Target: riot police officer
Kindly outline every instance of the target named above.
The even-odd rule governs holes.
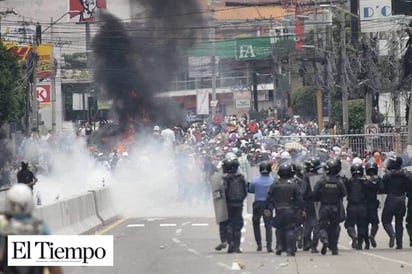
[[[303,227],[305,219],[306,218],[303,218],[301,210],[298,208],[296,208],[296,212],[298,220],[297,227],[297,248],[302,249],[303,247],[304,227]],[[297,183],[302,192],[302,196],[303,198],[304,186],[304,182],[303,178],[306,171],[304,164],[300,163],[294,163],[295,168],[296,172],[295,177]]]
[[[409,172],[408,174],[410,179],[407,189],[407,198],[408,196],[407,208],[406,227],[408,235],[409,235],[409,246],[412,247],[412,173]]]
[[[302,194],[297,183],[296,182],[294,176],[295,172],[293,164],[290,162],[286,162],[279,165],[278,172],[279,180],[271,185],[267,194],[265,214],[269,215],[269,212],[272,206],[274,206],[275,212],[275,217],[272,224],[276,229],[277,244],[276,247],[276,254],[280,256],[282,252],[286,252],[288,256],[295,256],[297,235],[296,230],[297,220],[295,212],[297,207],[303,211],[304,204]]]
[[[407,173],[401,169],[402,163],[402,158],[399,156],[388,158],[387,166],[388,172],[383,177],[382,182],[383,180],[384,193],[387,194],[382,213],[382,223],[384,228],[390,239],[389,242],[389,247],[392,248],[395,246],[395,239],[396,241],[396,249],[402,249],[403,227],[403,219],[406,212],[405,199],[407,188],[410,183],[410,179]],[[395,218],[395,231],[391,223],[394,216]]]
[[[228,253],[241,253],[240,246],[241,234],[241,230],[243,226],[243,218],[242,214],[243,208],[243,202],[247,195],[247,186],[245,178],[239,171],[239,163],[237,158],[231,157],[225,159],[222,164],[222,168],[224,173],[223,178],[224,190],[225,192],[228,214],[227,236],[229,244]]]
[[[367,218],[366,201],[366,188],[365,190],[366,179],[364,176],[364,171],[363,167],[361,163],[355,163],[350,167],[350,171],[352,176],[351,179],[345,181],[345,186],[347,190],[347,206],[346,210],[347,214],[346,219],[344,224],[346,229],[349,236],[352,240],[352,248],[358,249],[358,250],[362,249],[363,242],[369,244],[369,240],[367,237],[367,223],[366,216]]]
[[[272,214],[273,210],[271,209],[268,215],[264,214],[265,206],[265,202],[268,190],[274,181],[273,177],[271,175],[271,164],[265,161],[265,162],[260,163],[259,168],[260,176],[254,177],[248,188],[249,193],[255,193],[255,199],[253,203],[253,214],[252,218],[254,234],[255,240],[257,244],[257,251],[262,251],[262,243],[260,227],[260,222],[263,217],[265,227],[266,237],[266,248],[269,253],[273,252],[272,245],[272,220],[273,216]]]
[[[322,244],[321,254],[325,255],[328,248],[332,251],[332,255],[338,255],[338,242],[340,231],[339,223],[343,221],[345,217],[342,200],[347,194],[343,179],[337,176],[341,169],[341,162],[337,159],[329,159],[326,163],[326,176],[314,186],[314,200],[320,202],[319,217],[319,237]]]
[[[378,194],[382,193],[383,189],[382,181],[378,174],[378,167],[376,163],[368,163],[365,167],[366,177],[365,188],[365,192],[367,216],[366,218],[367,222],[367,230],[368,236],[369,242],[365,240],[365,249],[369,249],[369,244],[376,248],[377,244],[375,239],[379,226],[379,219],[378,215],[379,201],[377,198]],[[369,223],[372,226],[369,233]]]
[[[313,197],[313,188],[320,179],[324,176],[318,173],[322,166],[319,158],[315,157],[310,157],[305,163],[305,167],[307,171],[303,176],[303,180],[302,189],[305,206],[306,217],[304,221],[303,228],[303,250],[307,252],[310,248],[312,253],[318,253],[317,247],[319,240],[319,228],[318,219],[316,215],[315,207]]]

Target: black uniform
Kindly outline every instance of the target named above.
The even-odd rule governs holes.
[[[344,224],[347,231],[352,240],[352,248],[362,249],[362,245],[364,241],[369,245],[369,240],[367,236],[367,219],[366,196],[366,179],[363,175],[363,168],[360,164],[356,164],[351,167],[351,172],[355,166],[359,172],[359,173],[352,172],[352,178],[344,182],[345,186],[347,190],[347,204],[346,213],[347,211],[346,219]]]
[[[279,181],[271,185],[267,195],[266,204],[267,210],[273,206],[275,210],[275,216],[272,224],[276,229],[277,244],[276,249],[276,254],[281,256],[281,253],[286,251],[288,256],[295,256],[297,235],[296,230],[297,222],[296,209],[297,207],[303,210],[304,203],[301,191],[292,172],[291,176],[284,176],[279,173],[282,169],[282,165],[292,165],[289,163],[280,165],[278,173],[280,177]]]
[[[304,228],[304,223],[306,219],[306,216],[302,217],[302,211],[300,208],[296,208],[296,212],[298,220],[297,227],[297,248],[301,249],[303,248]],[[303,176],[305,171],[303,166],[298,164],[296,166],[296,174],[295,178],[298,185],[302,193],[303,198],[305,182],[303,179]]]
[[[408,175],[410,179],[409,182],[407,189],[407,196],[408,198],[407,209],[406,226],[407,232],[409,236],[409,246],[412,247],[412,173],[408,172]]]
[[[304,203],[304,208],[306,213],[306,217],[303,224],[303,250],[308,251],[310,248],[313,254],[318,252],[317,248],[319,241],[319,228],[318,217],[316,216],[315,205],[313,198],[313,187],[316,183],[320,181],[323,176],[319,174],[314,170],[307,173],[305,173],[303,177],[302,188]]]
[[[383,226],[390,239],[389,243],[389,247],[394,247],[396,238],[396,249],[402,249],[403,227],[403,221],[406,211],[405,201],[407,188],[410,183],[410,179],[407,173],[401,169],[402,161],[400,157],[396,157],[396,159],[390,159],[388,165],[389,172],[383,176],[382,182],[383,180],[384,191],[387,195],[384,205],[382,215],[382,220]],[[395,232],[392,225],[392,224],[393,217],[395,217]]]
[[[370,244],[374,247],[376,247],[376,242],[375,237],[377,233],[379,226],[378,208],[380,203],[376,196],[381,193],[382,193],[383,189],[382,180],[377,174],[378,170],[377,165],[372,163],[373,164],[369,164],[365,167],[366,171],[365,194],[366,202],[367,218],[366,216],[367,222],[367,231],[369,238]],[[365,240],[365,248],[368,248],[367,242]],[[369,223],[372,226],[369,233]]]
[[[323,245],[321,252],[324,256],[326,253],[328,246],[331,250],[333,255],[338,255],[338,242],[340,230],[339,223],[343,221],[344,217],[344,210],[342,207],[342,200],[346,195],[346,189],[342,179],[336,176],[338,172],[334,174],[329,174],[315,186],[314,193],[314,200],[320,202],[319,217],[319,238]]]
[[[234,253],[232,252],[240,253],[241,230],[243,226],[243,218],[242,214],[243,208],[243,202],[247,195],[247,186],[245,178],[242,174],[238,173],[230,173],[224,175],[224,187],[226,195],[227,204],[228,212],[229,220],[228,218],[227,235],[229,246],[228,253]]]

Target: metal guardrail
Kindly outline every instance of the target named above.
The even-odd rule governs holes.
[[[323,148],[329,151],[335,146],[345,147],[353,152],[357,152],[361,157],[365,150],[372,150],[377,149],[383,152],[396,151],[404,151],[407,145],[407,132],[397,133],[392,132],[390,133],[381,133],[373,135],[363,134],[333,135],[296,136],[278,136],[272,137],[273,141],[272,145],[284,146],[291,143],[299,143],[297,147],[291,147],[299,150],[302,146],[307,150],[313,152],[318,151]],[[268,140],[270,138],[265,138],[264,140]]]

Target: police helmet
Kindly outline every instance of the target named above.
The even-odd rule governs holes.
[[[233,160],[237,159],[237,155],[233,152],[229,152],[225,155],[225,159]]]
[[[363,168],[362,164],[358,163],[356,163],[351,165],[350,169],[352,176],[356,176],[363,175]]]
[[[222,167],[223,173],[236,173],[239,167],[239,163],[237,159],[237,158],[233,159],[224,159],[223,162]]]
[[[295,174],[295,170],[294,165],[290,162],[284,162],[286,163],[282,163],[278,168],[278,174],[280,178],[290,178],[294,176]]]
[[[378,171],[378,167],[376,163],[367,163],[366,167],[365,168],[366,174],[370,176],[377,175]]]
[[[18,183],[13,186],[8,190],[6,194],[5,205],[5,213],[9,215],[30,215],[34,208],[34,204],[32,190],[26,184]]]
[[[326,173],[329,175],[337,175],[341,170],[341,162],[339,159],[335,158],[332,158],[326,161],[326,163],[325,170],[326,168]]]
[[[312,157],[305,162],[307,170],[310,171],[314,171],[318,170],[321,166],[321,162],[319,158],[315,157]]]
[[[397,156],[395,157],[389,157],[388,159],[387,168],[390,170],[400,170],[402,166],[403,161],[401,157]]]
[[[265,162],[260,163],[259,168],[259,170],[260,174],[265,175],[269,174],[271,172],[271,168],[272,168],[270,163],[265,161]]]
[[[302,177],[304,173],[306,170],[305,171],[305,166],[301,163],[298,163],[294,164],[294,165],[296,173],[296,175],[299,175],[297,176]]]

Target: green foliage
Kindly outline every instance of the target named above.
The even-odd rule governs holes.
[[[13,56],[0,45],[0,126],[8,122],[18,122],[23,116],[25,112],[25,103],[26,99],[23,76],[24,75],[23,70],[16,57]]]
[[[292,93],[292,105],[293,113],[300,116],[305,118],[312,119],[316,117],[317,116],[316,101],[316,93],[314,88],[309,86],[305,86],[300,88]]]
[[[365,103],[363,99],[359,99],[355,100],[352,100],[348,101],[349,123],[349,129],[361,129],[364,127],[365,121]],[[342,102],[340,101],[334,101],[332,105],[333,105],[332,110],[332,116],[334,120],[338,122],[339,125],[342,125]]]

